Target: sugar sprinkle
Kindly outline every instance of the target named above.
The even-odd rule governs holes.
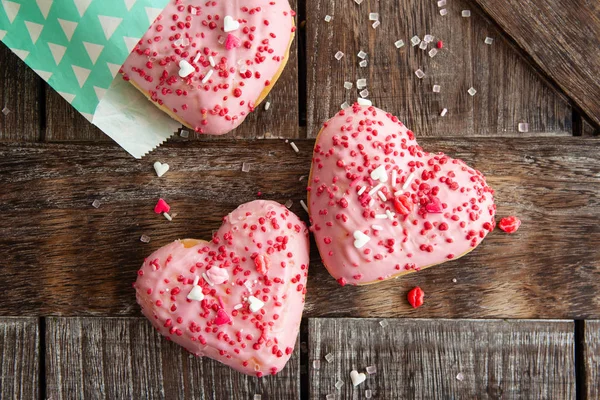
[[[339,61],[340,60],[344,57],[344,53],[340,51],[339,51],[334,55],[335,59]]]
[[[139,238],[140,242],[145,243],[150,243],[151,239],[150,237],[144,234]]]
[[[304,210],[308,213],[308,208],[304,201],[302,200],[300,200],[300,203]]]
[[[95,200],[91,203],[92,207],[96,208],[97,210],[100,207],[101,203],[100,201],[96,199],[97,200]]]
[[[366,367],[366,372],[370,375],[374,374],[378,371],[377,370],[376,366],[371,365]]]

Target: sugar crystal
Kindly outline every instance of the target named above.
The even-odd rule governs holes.
[[[9,114],[11,112],[10,109],[9,109],[6,107],[5,106],[2,110],[2,112],[5,116]]]
[[[180,133],[180,137],[184,138],[188,138],[189,136],[189,131],[185,130],[181,130]]]
[[[360,59],[365,59],[367,55],[368,54],[363,51],[361,49],[357,55]]]
[[[358,98],[357,101],[358,104],[364,106],[372,106],[372,102],[369,100],[362,98]]]
[[[377,370],[375,366],[367,366],[366,368],[366,372],[370,375],[374,374],[378,371]]]
[[[477,92],[477,90],[472,87],[468,90],[468,94],[472,96],[474,96]]]
[[[444,16],[448,14],[448,10],[446,9],[440,9],[440,11],[439,11],[441,16]]]
[[[456,379],[459,381],[463,381],[464,380],[464,376],[463,373],[459,373],[456,375]]]
[[[425,76],[424,72],[420,69],[419,69],[415,71],[415,75],[420,79],[421,79]]]
[[[254,398],[253,400],[261,400],[262,397],[261,394],[256,394],[255,393]]]
[[[334,58],[335,57],[338,61],[342,59],[343,56],[344,58],[344,53],[340,51],[339,51],[335,54]]]
[[[439,7],[443,7],[447,4],[447,0],[440,0],[437,2],[437,6]]]
[[[439,51],[435,48],[431,48],[433,49],[430,49],[429,53],[428,53],[431,58],[433,58],[438,52]]]
[[[335,397],[334,394],[327,394],[325,398],[327,400],[334,400]],[[358,0],[354,0],[356,1]]]
[[[373,29],[376,29],[381,24],[380,21],[375,21],[372,25]]]
[[[384,328],[388,326],[389,324],[387,320],[382,320],[379,322],[380,326]]]
[[[243,164],[242,162],[242,167],[241,171],[246,173],[250,171],[250,167],[249,164],[248,164],[244,162]]]
[[[434,93],[439,93],[441,90],[441,86],[439,85],[433,85],[433,88],[432,89]]]
[[[331,353],[327,353],[324,357],[327,362],[330,363],[333,361],[334,357],[335,356]]]
[[[369,20],[371,21],[375,21],[379,20],[379,14],[377,13],[370,13],[369,16]]]
[[[333,18],[329,15],[326,15],[324,19],[326,22],[330,22],[332,19]]]
[[[372,395],[372,391],[370,389],[366,389],[368,390],[365,390],[365,398],[367,399],[371,399]]]
[[[100,201],[96,199],[96,200],[93,201],[91,205],[95,208],[98,209],[100,207],[101,203]]]
[[[321,361],[319,360],[313,360],[313,369],[318,370],[320,369]]]
[[[351,106],[347,103],[349,102],[345,102],[341,104],[340,108],[343,110],[350,107]]]
[[[368,63],[367,60],[362,60],[364,61],[359,62],[359,66],[365,68],[363,67],[367,67]]]
[[[432,42],[434,38],[432,35],[428,34],[425,35],[423,40],[428,43]]]
[[[335,384],[336,389],[340,390],[339,389],[344,385],[344,383],[342,380],[338,380]]]
[[[471,11],[469,10],[462,10],[462,14],[461,12],[462,17],[463,17],[467,18],[471,16]]]
[[[419,46],[420,49],[424,50],[428,47],[428,43],[424,41],[422,41]]]
[[[362,89],[366,87],[367,85],[366,79],[362,78],[364,79],[358,79],[357,82],[357,87],[358,89]]]
[[[351,89],[352,89],[353,85],[353,83],[351,82],[345,82],[344,84],[344,88],[348,90]]]
[[[285,204],[286,208],[288,208],[288,209],[292,207],[293,203],[294,202],[290,199],[288,199]]]
[[[149,243],[151,240],[152,239],[148,236],[144,234],[140,236],[140,242],[145,243]]]
[[[417,36],[413,36],[411,39],[411,43],[413,47],[417,45],[421,42],[420,38]]]
[[[354,0],[356,4],[360,5],[361,4],[363,0]]]
[[[362,98],[364,98],[368,97],[369,93],[367,89],[362,90],[360,93],[359,93]]]
[[[404,46],[405,44],[403,40],[399,40],[394,43],[396,47],[396,48],[400,48]]]
[[[518,126],[518,131],[522,133],[525,133],[529,131],[529,124],[527,123],[519,123]]]
[[[493,43],[493,38],[489,37],[486,37],[484,41],[485,44],[490,45]]]

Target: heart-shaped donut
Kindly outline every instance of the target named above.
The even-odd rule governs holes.
[[[259,200],[242,205],[223,219],[224,223],[209,242],[189,239],[176,241],[157,250],[144,261],[135,284],[136,296],[144,314],[161,334],[198,356],[207,356],[244,373],[260,377],[266,374],[275,374],[283,368],[292,354],[298,333],[303,309],[309,260],[309,247],[308,230],[302,221],[285,207],[275,202]]]
[[[355,104],[339,113],[324,124],[315,144],[308,193],[308,202],[313,233],[325,266],[333,277],[342,285],[348,284],[359,285],[373,283],[455,259],[474,249],[495,226],[495,207],[492,188],[488,186],[484,176],[461,161],[440,153],[426,153],[417,143],[413,134],[394,116],[374,107]]]
[[[242,123],[247,116],[267,95],[282,72],[288,59],[289,51],[295,30],[293,18],[295,14],[291,9],[287,0],[221,0],[209,1],[191,0],[183,2],[179,0],[171,0],[129,56],[121,70],[124,77],[140,90],[158,106],[176,120],[200,133],[219,135],[230,131]]]

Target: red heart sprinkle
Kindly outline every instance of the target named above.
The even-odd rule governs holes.
[[[407,215],[412,211],[413,205],[412,201],[407,197],[403,195],[394,199],[394,206],[397,212],[401,214],[406,216]]]
[[[167,213],[170,211],[170,207],[166,202],[166,201],[161,198],[160,198],[157,203],[154,209],[154,212],[158,214]]]
[[[410,303],[413,308],[417,308],[423,305],[424,292],[423,291],[420,287],[416,287],[409,291],[409,292],[407,296],[408,302]]]
[[[441,202],[440,199],[434,196],[430,196],[430,201],[425,207],[426,211],[430,213],[442,213],[443,211],[443,207]]]
[[[215,324],[220,326],[230,322],[231,320],[228,314],[222,309],[217,310],[217,315],[214,321]]]
[[[239,38],[232,34],[228,34],[225,45],[227,50],[230,50],[241,46],[241,41]]]
[[[509,234],[511,234],[517,231],[521,225],[521,221],[515,216],[509,216],[511,217],[506,217],[501,219],[498,225],[499,228],[505,232]]]

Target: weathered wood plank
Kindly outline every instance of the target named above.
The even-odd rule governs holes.
[[[235,130],[223,136],[201,135],[185,128],[189,133],[189,139],[199,139],[208,141],[217,140],[230,140],[236,138],[299,138],[298,61],[298,39],[297,35],[292,44],[287,65],[274,87],[265,100],[271,103],[269,110],[264,111],[264,102]],[[51,142],[84,141],[110,141],[112,140],[80,115],[59,95],[52,90],[48,90],[47,99],[47,120],[46,141]],[[298,0],[289,0],[292,9],[296,9]]]
[[[589,399],[596,399],[600,398],[600,321],[596,320],[589,320],[584,322],[584,334],[583,351],[584,359],[580,361],[584,363],[583,373],[585,373],[584,380],[584,398]]]
[[[0,112],[0,141],[21,141],[34,142],[40,139],[42,119],[40,115],[38,102],[44,100],[39,98],[41,79],[22,61],[2,43],[0,43],[0,111],[6,109],[8,113]]]
[[[321,399],[333,392],[336,399],[364,399],[366,390],[372,390],[372,398],[384,399],[403,398],[447,399],[451,398],[534,399],[575,399],[574,325],[572,321],[435,320],[387,319],[388,326],[383,327],[375,319],[309,319],[309,360],[320,360],[320,368],[316,369],[310,364],[310,398]],[[351,387],[350,371],[354,369],[364,373],[366,366],[376,366],[377,373],[368,376],[361,386]],[[345,384],[337,391],[334,385],[339,378]],[[334,356],[332,362],[327,362],[324,357],[328,352]]]
[[[38,399],[39,387],[39,329],[38,318],[17,318],[3,317],[0,323],[0,399]]]
[[[600,124],[600,83],[597,78],[597,74],[600,69],[600,2],[585,0],[533,0],[529,1],[511,0],[501,2],[493,0],[475,0],[532,58],[537,64],[596,124]]]
[[[178,346],[162,338],[144,318],[47,318],[46,391],[49,399],[87,399],[91,398],[118,399],[132,398],[137,399],[252,399],[255,394],[261,394],[263,399],[286,399],[299,398],[300,381],[298,348],[284,370],[277,375],[260,379],[246,376],[212,360],[194,357]]]
[[[600,135],[600,129],[592,124],[586,119],[582,119],[582,136],[596,136]]]
[[[0,145],[0,214],[0,247],[4,255],[0,261],[4,275],[4,287],[14,295],[0,297],[0,315],[139,315],[130,286],[143,259],[156,249],[179,237],[209,238],[221,223],[221,218],[242,203],[256,198],[260,190],[265,198],[281,201],[294,200],[293,211],[307,219],[298,201],[304,197],[313,140],[296,141],[301,153],[295,154],[284,141],[237,141],[172,144],[161,147],[147,159],[136,161],[114,145]],[[497,194],[498,217],[517,215],[524,223],[514,236],[495,230],[476,251],[463,258],[396,280],[365,287],[341,287],[324,271],[314,245],[306,306],[306,316],[394,317],[399,316],[439,317],[600,318],[600,305],[596,295],[600,290],[600,255],[593,245],[600,242],[600,140],[593,138],[477,138],[423,138],[419,141],[427,149],[439,150],[463,159],[486,173]],[[406,291],[418,284],[426,291],[425,305],[415,311],[406,302]],[[171,223],[152,212],[158,197],[166,198],[176,216]],[[156,160],[169,163],[172,169],[162,178],[157,178],[151,165]],[[149,245],[138,242],[143,233],[153,238]],[[98,210],[90,206],[94,198],[103,202]],[[251,172],[241,172],[242,163],[248,163]]]
[[[529,123],[529,135],[541,134],[567,135],[572,133],[572,113],[568,100],[549,86],[503,37],[501,32],[477,10],[472,10],[472,18],[461,18],[461,10],[471,8],[468,0],[448,1],[448,15],[442,17],[435,1],[402,0],[381,2],[364,2],[360,6],[329,0],[313,1],[308,9],[307,39],[308,69],[308,135],[315,138],[322,123],[337,111],[345,100],[351,104],[358,97],[357,78],[366,78],[370,97],[375,105],[395,114],[420,136],[524,136],[518,130],[518,122]],[[426,33],[434,35],[435,40],[426,51],[411,46],[410,39],[416,34],[422,39]],[[381,25],[374,30],[368,18],[370,12],[380,13]],[[361,49],[367,53],[368,68],[359,68],[357,54]],[[445,46],[433,59],[427,53],[441,39]],[[427,75],[422,79],[417,79],[415,72],[419,68]],[[394,44],[400,38],[406,43],[404,47],[397,49]],[[350,81],[355,86],[350,90],[344,90],[344,81]],[[346,55],[339,61],[333,57],[338,50]],[[432,93],[433,84],[441,85],[441,93]],[[466,93],[473,86],[478,92],[473,98]],[[330,24],[323,21],[326,14],[334,16]],[[491,46],[483,42],[489,36],[495,40]],[[439,116],[443,107],[449,110],[445,117]]]

